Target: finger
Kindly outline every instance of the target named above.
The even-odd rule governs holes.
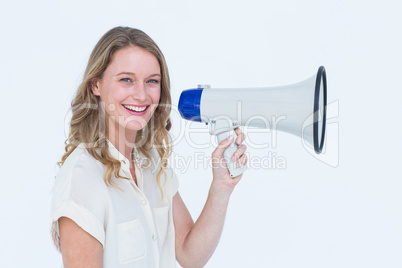
[[[246,164],[248,159],[247,156],[248,155],[243,154],[236,163],[236,166],[237,168],[242,166]]]
[[[245,139],[245,136],[238,127],[237,129],[236,127],[235,132],[237,136],[236,140],[236,144],[240,145]]]
[[[218,157],[218,158],[222,157],[224,152],[231,144],[233,140],[233,136],[231,134],[229,137],[221,141],[216,148],[212,154],[213,157]]]
[[[247,149],[247,146],[243,144],[242,143],[232,156],[231,160],[234,161],[235,161],[241,157]]]

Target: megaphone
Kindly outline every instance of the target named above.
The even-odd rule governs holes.
[[[199,85],[198,88],[185,90],[181,94],[178,107],[180,113],[183,118],[188,120],[207,123],[211,135],[216,135],[219,143],[232,134],[234,129],[240,126],[263,128],[271,128],[275,122],[275,129],[296,135],[312,146],[317,154],[321,153],[324,145],[326,124],[327,96],[327,81],[325,68],[321,65],[315,75],[301,82],[285,86],[256,88],[212,88],[207,85]],[[234,141],[224,152],[224,157],[231,177],[235,177],[243,173],[247,167],[236,167],[235,162],[231,162],[231,157],[238,147]]]

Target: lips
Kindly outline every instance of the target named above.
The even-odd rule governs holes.
[[[126,110],[128,112],[133,115],[137,116],[141,116],[145,114],[146,113],[149,106],[150,105],[135,106],[137,105],[122,105]]]
[[[124,105],[122,106],[128,110],[135,112],[139,112],[140,113],[145,111],[149,106],[144,106],[146,105],[142,106],[126,105]]]

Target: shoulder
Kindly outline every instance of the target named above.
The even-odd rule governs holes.
[[[161,163],[161,159],[157,150],[155,147],[152,147],[152,149],[148,151],[149,157],[149,165],[148,167],[152,169],[155,173],[156,172],[160,169]],[[144,158],[144,156],[142,155],[140,155],[140,158]]]
[[[164,180],[161,180],[163,183],[165,191],[172,197],[177,193],[179,186],[179,182],[176,174],[172,168],[168,167],[165,170],[165,174],[162,175],[163,178],[164,176]]]
[[[168,165],[165,169],[165,173],[162,173],[161,178],[162,185],[164,185],[164,189],[170,194],[168,195],[174,196],[177,191],[178,191],[179,183],[178,178],[174,170],[171,166]],[[155,173],[159,172],[161,165],[161,160],[157,150],[154,146],[150,153],[151,163],[151,167],[157,172]]]
[[[178,179],[173,169],[169,166],[165,168],[165,172],[161,174],[160,183],[163,189],[163,193],[168,193],[169,196],[174,196],[178,189],[179,185]],[[157,150],[154,146],[152,149],[148,151],[149,158],[147,159],[144,155],[140,154],[140,163],[144,164],[148,162],[148,165],[142,165],[142,168],[146,168],[147,172],[151,172],[155,179],[161,168],[161,159]]]
[[[67,196],[72,194],[77,195],[85,195],[89,190],[92,193],[103,191],[106,187],[103,179],[104,175],[104,167],[100,162],[91,156],[85,148],[77,147],[66,160],[56,176],[53,192],[54,195],[64,199],[68,199]]]
[[[86,175],[86,173],[103,173],[104,169],[103,165],[91,155],[89,153],[86,149],[81,147],[77,147],[66,160],[64,164],[61,168],[57,176],[62,176],[66,173],[73,173],[76,175]]]

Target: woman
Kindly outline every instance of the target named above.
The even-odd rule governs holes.
[[[64,267],[176,267],[176,259],[184,267],[204,267],[217,245],[222,229],[230,195],[241,176],[232,179],[227,171],[222,152],[232,143],[233,137],[221,142],[213,153],[213,179],[206,204],[198,220],[194,223],[177,190],[178,186],[177,178],[171,169],[167,167],[167,159],[171,151],[168,133],[171,126],[169,118],[171,102],[168,71],[163,54],[151,38],[139,30],[126,27],[116,27],[105,34],[96,45],[91,55],[81,84],[72,103],[72,116],[66,150],[60,163],[61,167],[55,182],[52,204],[52,232],[56,247],[62,252]],[[246,163],[244,135],[236,129],[238,149],[232,158],[239,166]]]

